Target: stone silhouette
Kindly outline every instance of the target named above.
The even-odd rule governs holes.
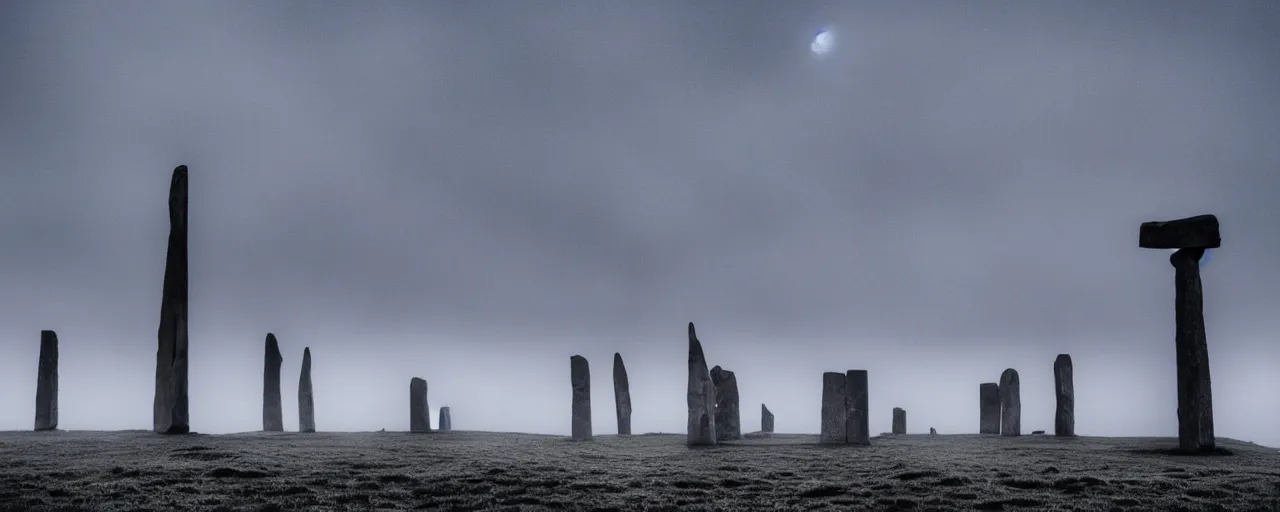
[[[446,406],[439,409],[439,431],[444,432],[452,431],[451,420],[451,416],[450,407]]]
[[[410,383],[410,432],[415,433],[431,432],[430,411],[428,397],[428,384],[424,379],[417,377],[413,377]]]
[[[937,432],[935,428],[931,427],[930,428],[929,434],[932,436],[937,435]]]
[[[761,432],[770,433],[774,432],[774,416],[764,403],[761,408],[762,411],[761,420]]]
[[[580,355],[572,355],[570,359],[570,367],[572,392],[571,429],[572,439],[578,441],[592,440],[590,377],[588,361]]]
[[[846,425],[848,421],[848,396],[847,389],[848,379],[846,373],[836,372],[824,372],[821,406],[820,443],[848,443]]]
[[[1000,392],[998,383],[981,383],[980,388],[980,434],[1000,434],[1001,412]]]
[[[691,446],[712,446],[716,444],[715,416],[715,387],[710,377],[702,346],[696,335],[695,325],[691,321],[688,325],[689,350],[688,357],[688,385],[687,394],[688,416],[686,445]]]
[[[299,414],[299,432],[315,432],[314,398],[313,395],[311,373],[311,354],[308,347],[305,347],[303,356],[298,390]]]
[[[1071,357],[1067,354],[1059,354],[1054,361],[1054,371],[1056,406],[1055,413],[1055,436],[1074,436],[1074,401],[1073,368]]]
[[[51,330],[42,330],[39,349],[34,431],[56,430],[58,422],[58,339],[56,333]]]
[[[617,431],[619,435],[631,435],[631,417],[632,409],[629,390],[629,381],[623,360],[619,353],[615,353],[613,361],[613,376],[615,407],[617,423]]]
[[[1000,435],[1005,436],[1020,436],[1020,416],[1021,412],[1019,376],[1016,370],[1009,368],[1002,373],[999,384],[999,392],[1001,412]]]
[[[155,394],[153,404],[153,428],[156,432],[168,434],[184,434],[190,432],[188,405],[188,187],[188,171],[186,166],[177,166],[172,175],[169,196],[169,209],[170,227],[163,284],[158,340]]]
[[[1139,247],[1157,249],[1177,249],[1169,259],[1175,270],[1175,340],[1178,392],[1179,449],[1184,452],[1212,452],[1216,445],[1213,422],[1211,382],[1206,335],[1203,314],[1203,295],[1199,264],[1206,249],[1221,247],[1221,241],[1218,219],[1213,215],[1202,215],[1172,221],[1143,223],[1140,227]]]
[[[902,435],[906,434],[906,411],[903,409],[895,407],[892,411],[892,434]]]
[[[740,418],[738,388],[735,374],[731,371],[723,369],[719,366],[715,366],[710,372],[710,376],[715,386],[716,392],[716,403],[715,422],[717,441],[736,440],[742,438]]]
[[[846,438],[848,443],[858,445],[870,445],[869,424],[868,374],[866,370],[847,370],[846,375],[846,391],[847,395],[846,410],[847,415],[846,426]]]
[[[264,359],[263,417],[263,431],[283,431],[283,420],[281,386],[281,367],[283,359],[276,338],[273,333],[268,333],[265,340]]]

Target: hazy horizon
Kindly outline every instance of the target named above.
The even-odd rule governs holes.
[[[759,430],[761,402],[774,411],[777,432],[817,433],[823,371],[869,370],[872,433],[889,431],[892,407],[908,410],[908,432],[977,433],[979,385],[1014,367],[1021,377],[1023,431],[1053,430],[1052,360],[1061,352],[1073,356],[1078,435],[1176,436],[1173,289],[1169,252],[1137,248],[1138,224],[1212,212],[1221,219],[1223,243],[1202,270],[1216,435],[1280,447],[1280,314],[1280,200],[1280,62],[1280,4],[1273,2],[842,2],[838,1],[470,2],[66,2],[11,1],[0,6],[0,390],[0,430],[32,429],[40,329],[55,329],[60,339],[59,429],[150,429],[170,174],[176,165],[190,166],[190,420],[194,432],[221,433],[261,430],[263,338],[272,331],[280,343],[285,430],[296,430],[298,374],[303,347],[311,347],[318,431],[408,430],[410,377],[427,379],[434,428],[439,406],[451,406],[454,429],[564,434],[570,429],[569,357],[579,353],[591,362],[594,433],[614,433],[611,358],[621,352],[629,372],[635,433],[685,431],[686,322],[695,322],[709,362],[737,374],[744,432]],[[823,28],[836,35],[832,53],[816,59],[808,43]]]

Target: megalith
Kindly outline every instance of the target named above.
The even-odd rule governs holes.
[[[184,165],[173,170],[169,195],[169,212],[170,226],[163,283],[158,339],[155,391],[153,406],[153,428],[155,432],[167,434],[184,434],[190,431],[188,408],[188,186],[188,168]]]
[[[51,330],[42,330],[39,350],[34,431],[56,430],[58,422],[58,339],[56,333]]]
[[[1000,435],[1005,436],[1020,436],[1020,412],[1021,414],[1019,377],[1016,370],[1009,368],[1002,373],[999,383],[999,391],[1001,415]]]
[[[412,377],[410,384],[410,432],[416,433],[431,432],[429,400],[428,402],[428,384],[424,379],[417,377]]]
[[[846,424],[848,420],[847,408],[848,404],[847,385],[848,379],[846,373],[838,372],[823,372],[823,388],[821,404],[821,420],[820,443],[847,443],[847,437]]]
[[[1206,334],[1203,315],[1203,292],[1199,266],[1206,249],[1220,248],[1221,240],[1218,219],[1213,215],[1201,215],[1171,221],[1142,223],[1140,227],[1139,247],[1155,249],[1177,249],[1169,258],[1175,271],[1175,342],[1177,373],[1177,411],[1179,427],[1179,449],[1184,452],[1212,452],[1216,445],[1213,421],[1211,383]]]
[[[762,404],[761,427],[761,432],[770,433],[774,432],[774,416],[764,403]]]
[[[585,358],[579,355],[572,355],[570,359],[570,365],[572,396],[572,408],[571,429],[572,439],[579,441],[592,440],[590,384],[590,376],[588,362]]]
[[[311,372],[311,355],[309,347],[305,347],[303,356],[298,390],[299,432],[316,432]]]
[[[716,390],[716,401],[715,424],[717,441],[737,440],[742,438],[740,419],[739,396],[735,373],[715,365],[709,373]]]
[[[906,410],[896,407],[892,409],[892,433],[898,435],[906,435]]]
[[[694,324],[690,321],[688,328],[689,349],[688,354],[688,385],[687,394],[688,416],[686,445],[691,446],[712,446],[716,444],[715,416],[715,406],[716,395],[715,386],[710,377],[702,345],[697,337]]]
[[[283,431],[283,421],[281,383],[281,373],[282,357],[277,340],[273,333],[267,333],[265,341],[263,405],[263,431]]]
[[[848,443],[858,445],[870,445],[869,414],[868,376],[867,370],[847,370],[846,375],[847,406],[846,437]]]
[[[631,435],[631,417],[632,409],[629,388],[629,381],[623,359],[619,353],[615,353],[613,361],[613,376],[615,407],[617,423],[617,434],[622,435]]]
[[[980,434],[1000,434],[1001,426],[1001,397],[998,383],[980,383]]]
[[[440,432],[447,432],[452,430],[451,421],[451,416],[450,407],[445,406],[440,408],[439,413],[438,427]]]
[[[1069,354],[1059,354],[1054,361],[1054,371],[1056,406],[1055,413],[1055,436],[1074,436],[1074,402],[1073,369],[1072,361]]]

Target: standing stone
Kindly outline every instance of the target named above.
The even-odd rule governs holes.
[[[1074,402],[1073,367],[1070,355],[1066,354],[1060,354],[1055,358],[1054,367],[1056,406],[1055,419],[1055,436],[1074,436]]]
[[[299,410],[299,432],[315,432],[314,400],[313,395],[311,373],[311,354],[308,346],[304,350],[298,392]]]
[[[615,353],[613,361],[613,377],[616,417],[617,421],[617,434],[622,435],[631,435],[631,417],[632,409],[629,390],[629,381],[623,360],[619,353]]]
[[[762,404],[761,431],[767,433],[774,433],[774,416],[764,403]]]
[[[895,407],[892,411],[892,434],[905,435],[906,433],[906,411],[903,409]]]
[[[153,428],[155,432],[169,434],[184,434],[190,432],[188,406],[188,206],[188,171],[186,166],[179,166],[173,171],[169,196],[170,231],[167,248],[158,339],[155,394],[153,404]]]
[[[715,416],[715,387],[710,377],[703,349],[697,337],[694,324],[690,321],[688,328],[689,349],[688,354],[688,384],[687,395],[688,417],[686,442],[688,446],[712,446],[716,444]]]
[[[867,370],[847,370],[846,375],[847,407],[846,438],[848,443],[858,445],[870,445],[868,375]]]
[[[834,372],[823,372],[823,389],[821,405],[821,420],[820,443],[847,443],[847,435],[846,424],[848,420],[847,405],[849,400],[847,390],[848,379],[846,373]]]
[[[716,403],[715,422],[717,441],[737,440],[742,438],[740,418],[739,395],[735,373],[716,365],[709,373],[716,390]]]
[[[423,378],[413,377],[410,383],[410,432],[416,433],[431,432],[430,417],[430,411],[428,399],[428,384]]]
[[[58,423],[58,339],[56,333],[51,330],[41,330],[41,336],[38,363],[38,373],[34,430],[38,431],[55,430]]]
[[[1020,436],[1020,412],[1021,414],[1019,377],[1016,370],[1009,368],[1002,373],[999,384],[999,392],[1001,411],[1001,420],[1000,435],[1005,436]]]
[[[263,405],[263,431],[283,431],[283,422],[281,384],[281,373],[282,357],[276,337],[271,333],[267,333],[265,343],[264,376]]]
[[[998,383],[982,383],[980,386],[980,434],[1000,434],[1001,426],[1001,397]]]
[[[440,408],[439,413],[439,431],[444,432],[452,431],[450,407],[445,406]]]
[[[570,361],[572,396],[572,410],[571,427],[572,439],[578,441],[587,441],[592,439],[590,384],[590,377],[588,361],[580,355],[572,355]]]

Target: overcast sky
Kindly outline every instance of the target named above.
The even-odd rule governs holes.
[[[635,432],[684,432],[686,322],[696,321],[709,361],[737,372],[745,431],[758,430],[760,402],[776,413],[779,432],[817,432],[822,371],[870,370],[872,432],[888,431],[893,406],[906,408],[911,432],[977,432],[979,386],[1010,366],[1021,371],[1024,430],[1053,429],[1052,362],[1060,352],[1075,358],[1077,431],[1087,435],[1176,435],[1173,275],[1167,252],[1137,248],[1138,224],[1212,212],[1220,217],[1224,242],[1203,273],[1217,435],[1280,446],[1280,226],[1280,4],[1271,1],[1033,2],[578,1],[169,2],[7,1],[0,5],[0,429],[32,428],[40,329],[55,329],[61,339],[61,429],[150,428],[170,173],[177,164],[191,167],[190,413],[193,431],[216,433],[261,429],[263,337],[273,331],[284,353],[285,425],[295,430],[297,374],[304,346],[312,349],[319,430],[406,430],[410,377],[427,379],[432,407],[451,405],[455,428],[569,434],[569,356],[583,354],[593,367],[595,433],[613,433],[610,357],[621,351],[631,374]],[[824,26],[837,38],[833,53],[815,59],[808,42]]]

